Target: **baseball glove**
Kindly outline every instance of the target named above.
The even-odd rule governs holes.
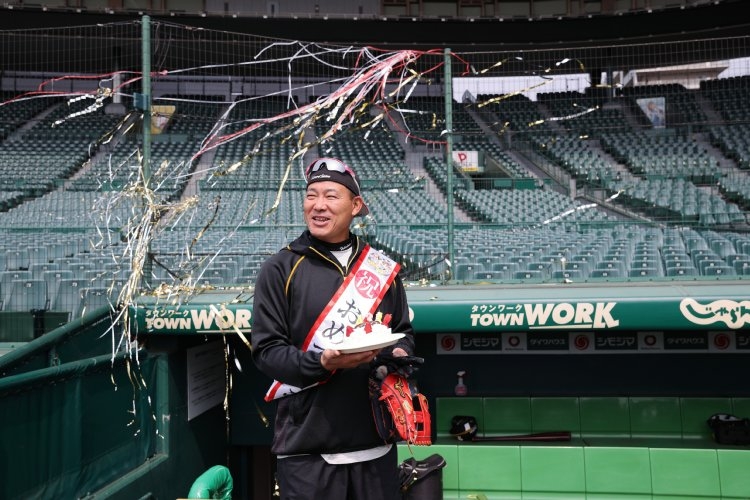
[[[427,399],[423,394],[419,393],[403,373],[413,373],[415,360],[422,362],[421,358],[406,357],[402,359],[389,357],[387,359],[375,360],[375,367],[369,381],[369,387],[374,419],[379,434],[388,444],[403,440],[410,444],[419,445],[431,445],[431,421]]]

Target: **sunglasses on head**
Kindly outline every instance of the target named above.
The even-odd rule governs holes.
[[[311,174],[318,171],[324,167],[329,171],[336,171],[343,174],[347,174],[351,176],[359,188],[356,176],[353,170],[345,164],[337,159],[327,158],[321,158],[310,164],[305,171],[306,180],[310,178]]]

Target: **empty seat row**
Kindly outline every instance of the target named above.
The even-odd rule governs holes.
[[[73,278],[62,278],[52,286],[48,287],[48,282],[42,279],[35,279],[13,280],[0,286],[0,294],[2,301],[0,310],[5,311],[33,312],[46,310],[68,312],[70,320],[79,317],[87,312],[102,306],[116,303],[119,291],[123,287],[123,282],[114,282],[108,286],[92,286],[84,280]]]

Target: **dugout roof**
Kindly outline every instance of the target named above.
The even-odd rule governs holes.
[[[417,333],[443,333],[554,330],[576,331],[653,330],[712,331],[747,329],[750,324],[750,288],[746,282],[738,281],[676,281],[668,283],[627,283],[576,284],[570,283],[537,285],[435,286],[409,285],[406,290],[413,313],[413,325]],[[216,334],[249,333],[252,320],[252,289],[228,288],[221,290],[205,290],[179,300],[173,296],[168,299],[146,296],[139,298],[132,311],[137,334]]]

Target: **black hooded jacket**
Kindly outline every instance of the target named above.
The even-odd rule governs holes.
[[[278,399],[272,452],[281,455],[312,453],[339,453],[366,449],[385,444],[376,432],[368,392],[368,378],[371,368],[366,364],[354,369],[338,370],[332,374],[321,366],[319,353],[302,351],[301,347],[314,323],[341,284],[365,246],[364,242],[353,236],[353,251],[345,270],[327,248],[305,231],[301,236],[264,262],[256,281],[253,310],[252,334],[252,357],[258,368],[272,379],[298,387],[315,386]],[[395,344],[384,349],[402,348],[411,356],[414,351],[414,341],[405,292],[400,279],[396,277],[377,310],[392,315],[390,326],[394,332],[407,334]]]

